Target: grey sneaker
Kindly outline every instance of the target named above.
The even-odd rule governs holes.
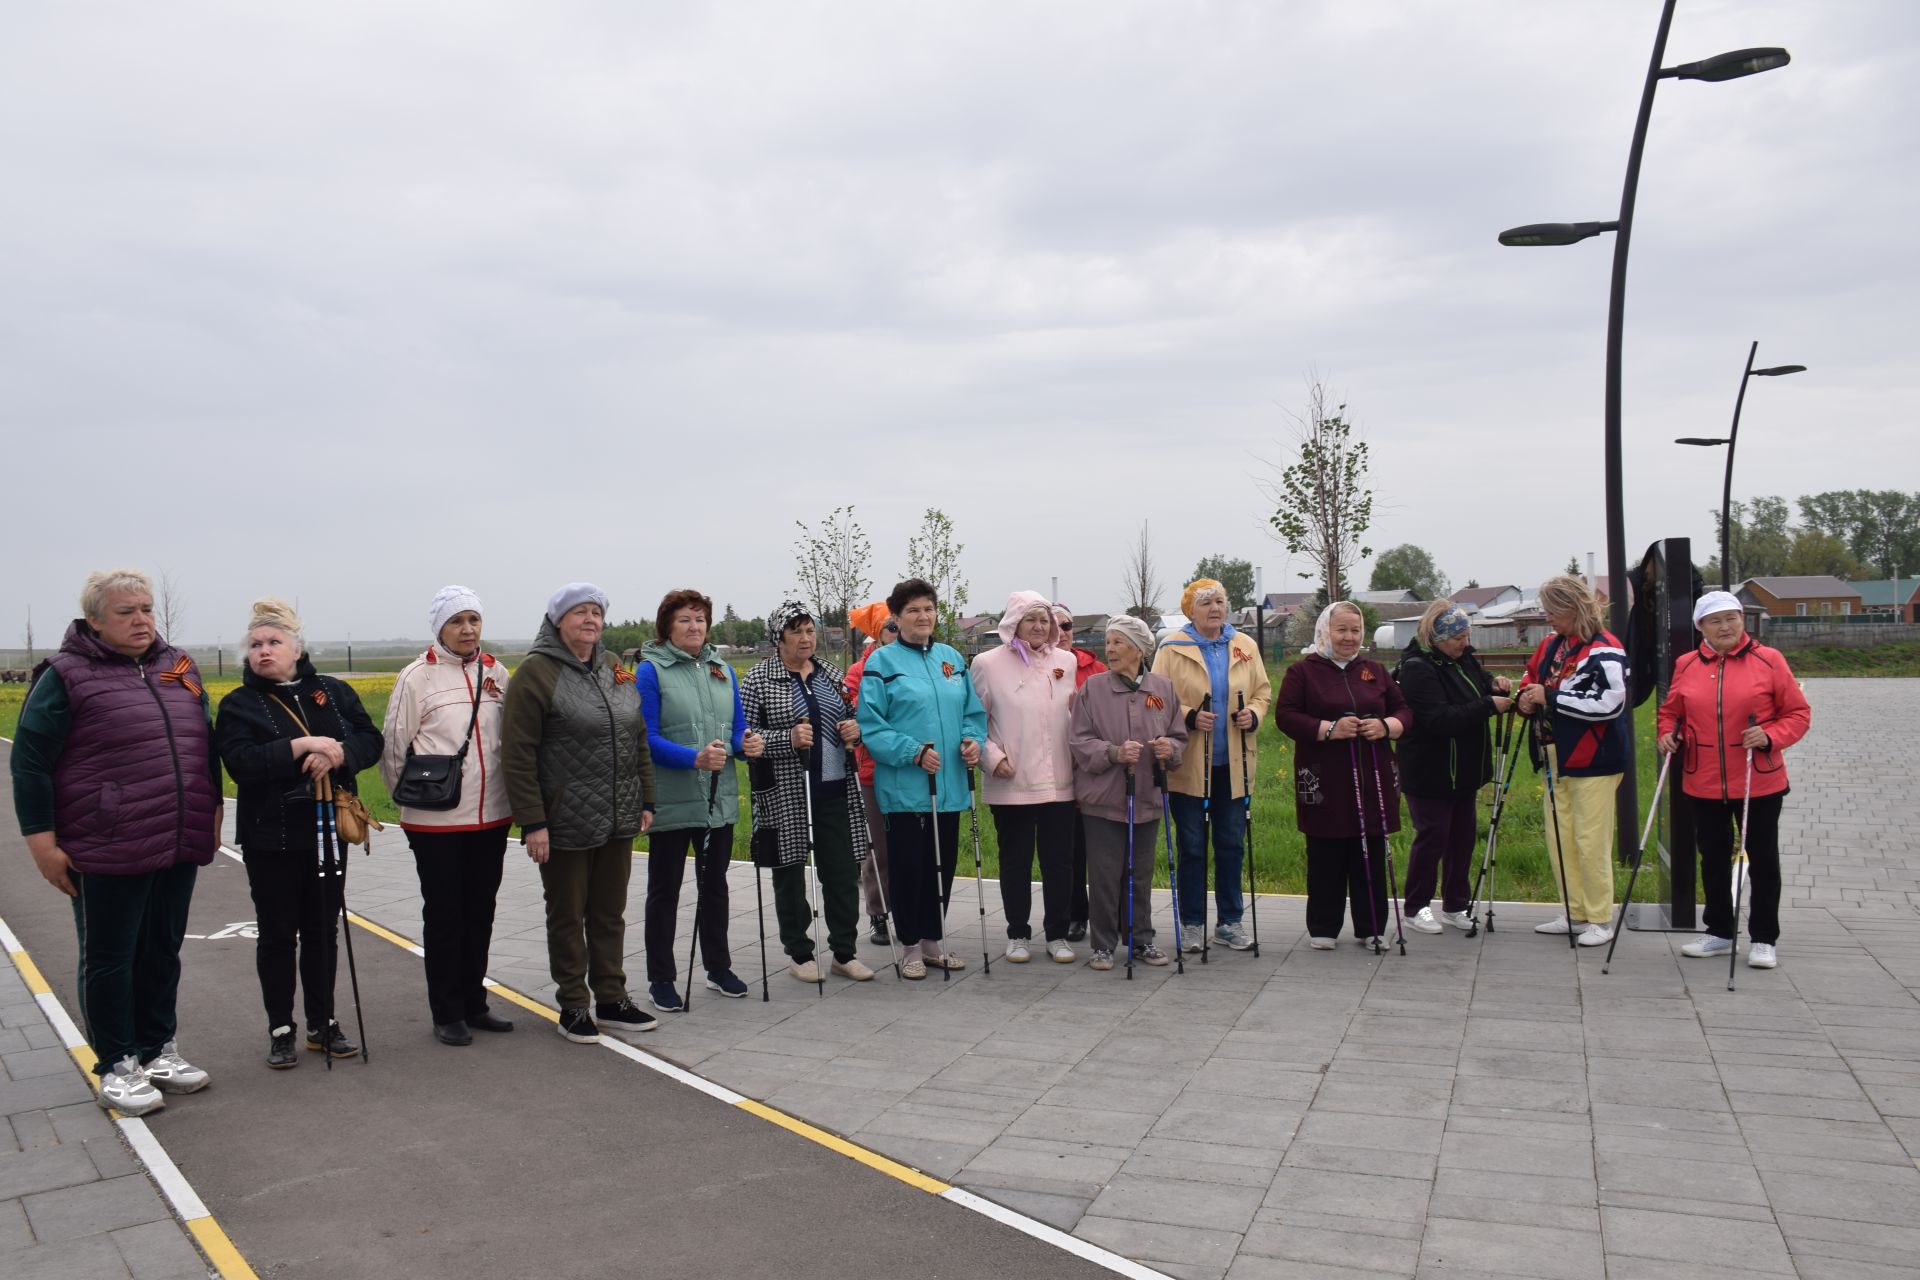
[[[1022,964],[1027,963],[1031,960],[1030,942],[1029,938],[1008,938],[1005,950],[1005,957],[1011,963]]]
[[[1680,949],[1682,955],[1691,958],[1707,958],[1717,956],[1724,956],[1734,948],[1734,940],[1730,938],[1722,938],[1709,934],[1683,945]]]
[[[1239,951],[1250,950],[1253,945],[1252,938],[1239,922],[1219,924],[1215,931],[1215,941],[1233,950]]]
[[[171,1040],[164,1044],[160,1053],[143,1066],[150,1082],[162,1092],[180,1094],[191,1093],[203,1088],[211,1081],[208,1072],[189,1063],[177,1052],[176,1042]]]
[[[1202,951],[1204,927],[1200,925],[1182,922],[1181,927],[1181,951],[1186,954],[1197,954]]]
[[[130,1054],[123,1058],[100,1077],[97,1101],[103,1109],[117,1110],[128,1116],[141,1116],[165,1107],[165,1100],[135,1056]]]
[[[1452,912],[1444,910],[1438,913],[1438,918],[1445,924],[1464,931],[1472,928],[1475,922],[1467,911]]]
[[[1405,928],[1424,934],[1440,934],[1444,928],[1429,905],[1405,917]]]
[[[1095,949],[1092,953],[1088,965],[1090,969],[1105,971],[1113,969],[1114,965],[1114,957],[1112,951]]]

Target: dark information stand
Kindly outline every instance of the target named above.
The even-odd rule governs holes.
[[[1657,900],[1629,904],[1625,924],[1630,929],[1652,931],[1691,931],[1699,929],[1697,894],[1697,852],[1691,811],[1681,794],[1679,774],[1670,770],[1654,832],[1662,892]],[[1654,638],[1658,699],[1666,697],[1676,660],[1698,643],[1692,623],[1692,610],[1696,599],[1689,539],[1673,538],[1655,544],[1650,563],[1655,611]]]

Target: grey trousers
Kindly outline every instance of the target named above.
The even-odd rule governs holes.
[[[1091,945],[1095,949],[1119,953],[1127,932],[1124,888],[1127,877],[1127,824],[1083,814],[1086,834],[1088,891],[1091,913],[1089,924]],[[1134,824],[1134,883],[1132,928],[1135,948],[1143,949],[1156,939],[1152,921],[1152,887],[1159,822],[1157,818]]]

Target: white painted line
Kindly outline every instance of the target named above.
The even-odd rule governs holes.
[[[23,949],[17,938],[4,923],[4,921],[0,921],[0,948],[10,955]]]
[[[604,1047],[637,1063],[732,1106],[736,1106],[746,1100],[745,1096],[704,1078],[632,1045],[615,1035],[602,1030],[600,1043]]]
[[[210,1216],[209,1211],[142,1118],[121,1116],[116,1123],[183,1221]]]
[[[57,997],[51,991],[35,996],[42,1011],[62,1039],[64,1047],[71,1050],[87,1047],[87,1042],[84,1035],[62,1007]]]
[[[1149,1267],[957,1187],[949,1187],[940,1197],[1084,1259],[1132,1280],[1169,1280],[1167,1273]]]

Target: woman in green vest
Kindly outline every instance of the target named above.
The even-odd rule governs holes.
[[[705,971],[705,986],[728,997],[743,998],[749,989],[731,970],[727,933],[729,915],[727,878],[738,811],[738,787],[732,761],[735,756],[760,757],[764,746],[759,734],[748,733],[735,675],[708,639],[713,617],[712,600],[694,589],[678,589],[663,598],[656,617],[655,639],[644,645],[637,679],[655,768],[657,809],[650,836],[644,934],[650,1003],[663,1012],[682,1010],[674,952],[679,895],[688,852],[695,860],[697,946]]]

